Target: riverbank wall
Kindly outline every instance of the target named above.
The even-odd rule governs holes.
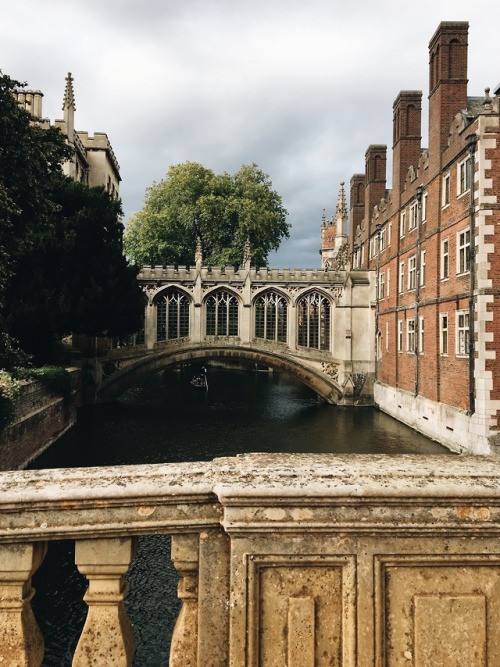
[[[81,402],[80,380],[81,376],[79,369],[69,368],[72,390],[68,397],[62,397],[49,389],[41,381],[32,381],[24,383],[21,388],[21,393],[16,402],[14,421],[0,432],[0,471],[23,469],[35,458],[44,451],[77,422],[77,409]]]

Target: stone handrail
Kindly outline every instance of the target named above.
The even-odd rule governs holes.
[[[183,602],[172,640],[170,666],[230,667],[311,667],[333,664],[364,667],[379,665],[500,665],[500,462],[490,458],[455,457],[253,454],[205,462],[80,469],[10,472],[0,473],[0,664],[41,666],[44,642],[31,611],[31,576],[43,560],[48,539],[74,538],[76,566],[88,578],[86,622],[73,658],[73,665],[131,665],[135,640],[122,603],[126,593],[125,575],[135,555],[135,536],[162,533],[172,534],[172,560],[179,574],[179,596]]]

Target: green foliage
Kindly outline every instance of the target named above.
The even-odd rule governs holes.
[[[144,298],[136,279],[137,269],[129,266],[121,250],[121,227],[118,221],[122,206],[101,187],[90,188],[67,178],[60,177],[52,183],[52,197],[56,204],[44,233],[16,261],[16,277],[9,281],[6,292],[5,318],[8,329],[20,342],[23,348],[35,357],[35,362],[43,363],[50,359],[55,342],[70,334],[123,336],[137,331],[141,327],[144,308]]]
[[[13,264],[19,254],[30,248],[43,231],[54,207],[51,191],[53,178],[60,173],[61,164],[71,156],[72,152],[60,131],[54,128],[45,129],[31,123],[31,116],[18,105],[13,92],[23,85],[0,72],[0,304],[4,285],[15,269]]]
[[[19,346],[19,342],[11,337],[10,335],[4,332],[0,332],[0,369],[10,371],[17,367],[28,367],[31,363],[31,357],[22,350]]]
[[[59,366],[48,365],[37,368],[18,368],[16,374],[19,379],[30,380],[37,380],[43,383],[49,390],[66,398],[70,396],[72,388],[70,375],[66,369]]]
[[[211,265],[241,265],[246,240],[250,241],[252,264],[259,266],[266,265],[269,252],[278,248],[282,239],[289,236],[289,225],[286,221],[287,212],[283,207],[281,198],[273,189],[269,177],[254,164],[244,166],[233,176],[226,173],[218,175],[198,163],[188,162],[170,167],[166,178],[147,189],[144,208],[127,221],[124,243],[125,252],[136,264],[193,264],[197,239],[201,241],[204,263]]]
[[[0,370],[0,429],[2,429],[12,421],[15,413],[15,402],[20,392],[20,387],[19,383],[11,374],[4,370]]]
[[[58,340],[69,334],[125,336],[141,328],[143,312],[143,296],[136,279],[137,270],[128,265],[121,248],[121,204],[109,196],[103,188],[89,188],[64,177],[60,166],[74,154],[59,129],[38,126],[29,114],[18,106],[14,93],[23,85],[0,72],[0,330],[6,334],[0,341],[0,367],[11,368],[28,364],[13,339],[40,365],[52,360],[52,352]]]

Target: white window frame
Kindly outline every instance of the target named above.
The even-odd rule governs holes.
[[[407,337],[407,341],[406,348],[408,353],[415,353],[415,320],[412,318],[409,319],[407,319],[406,329]]]
[[[401,353],[403,352],[403,321],[402,319],[398,319],[398,352]]]
[[[403,261],[399,263],[399,274],[398,289],[400,294],[404,293],[404,274],[405,268],[404,261]]]
[[[440,355],[444,356],[448,356],[449,346],[449,323],[448,313],[439,313],[439,347]]]
[[[408,282],[407,287],[408,291],[412,291],[416,289],[417,284],[416,265],[417,264],[416,259],[416,255],[408,257]]]
[[[440,274],[441,280],[449,280],[449,237],[441,240],[441,251]]]
[[[428,197],[428,193],[426,192],[425,192],[422,197],[422,219],[421,217],[422,224],[426,222],[427,220]]]
[[[410,207],[410,214],[408,227],[408,231],[412,231],[417,228],[418,220],[418,202],[415,201]]]
[[[456,270],[458,275],[465,274],[470,272],[470,228],[467,228],[457,233],[457,263]]]
[[[470,334],[469,315],[469,310],[462,310],[456,312],[456,356],[469,356],[469,338]]]
[[[425,286],[426,276],[426,251],[424,248],[422,251],[421,249],[420,260],[420,274],[419,283],[420,287],[421,287]]]
[[[419,315],[418,341],[418,353],[423,355],[424,351],[424,317]]]
[[[389,223],[388,226],[388,237],[387,244],[390,248],[391,243],[392,231],[392,223]]]
[[[458,163],[457,168],[457,197],[461,196],[470,191],[470,178],[471,160],[470,156]]]
[[[443,176],[442,183],[442,208],[449,206],[450,202],[450,174],[449,172]]]
[[[387,270],[387,275],[386,294],[387,298],[389,298],[390,294],[390,277],[391,273],[390,266]]]
[[[378,286],[378,300],[383,300],[385,297],[385,272],[381,272],[379,273]]]
[[[402,210],[400,216],[400,231],[399,229],[400,234],[400,238],[402,238],[405,236],[406,226],[406,210]]]
[[[386,228],[384,227],[380,230],[379,241],[379,253],[386,249]]]

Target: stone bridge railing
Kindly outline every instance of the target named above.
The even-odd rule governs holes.
[[[136,536],[163,533],[172,534],[172,560],[180,576],[178,591],[183,604],[173,635],[170,666],[230,667],[403,666],[491,666],[500,664],[500,463],[495,459],[461,457],[286,455],[263,454],[221,459],[210,462],[85,469],[9,472],[0,474],[0,664],[39,666],[43,658],[43,641],[31,611],[31,577],[43,559],[48,539],[70,538],[76,540],[76,564],[88,580],[86,621],[73,660],[73,665],[131,665],[135,640],[122,603],[127,589],[123,578],[133,559]]]

